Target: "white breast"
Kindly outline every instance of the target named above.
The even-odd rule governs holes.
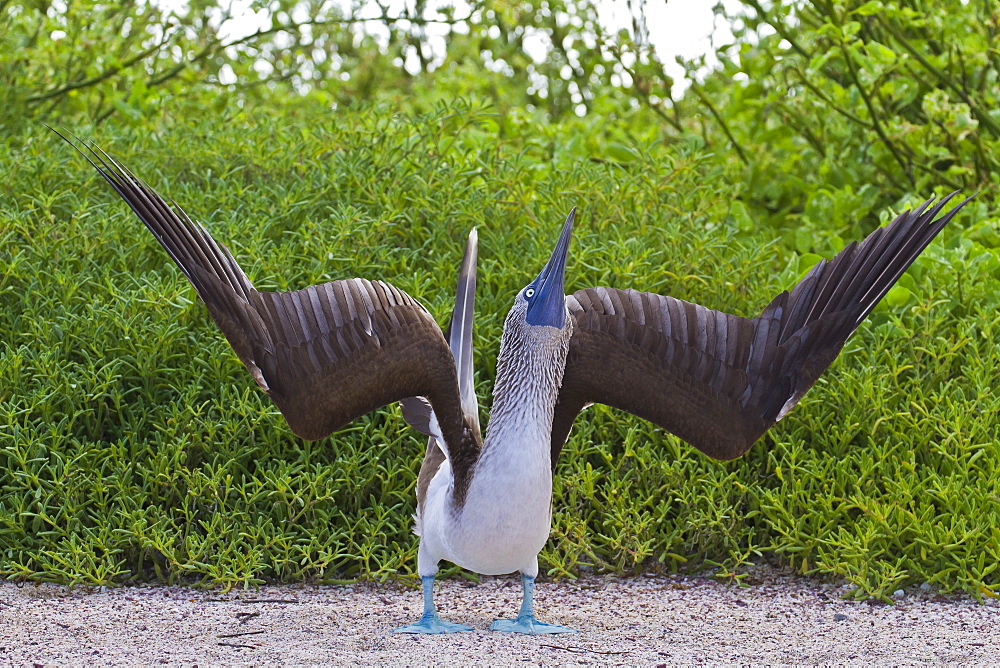
[[[421,559],[444,559],[481,574],[500,574],[518,571],[533,573],[537,568],[536,556],[546,542],[550,531],[552,486],[550,457],[551,419],[539,420],[532,410],[524,410],[514,419],[494,425],[482,457],[478,463],[463,508],[455,510],[448,489],[451,484],[451,468],[446,463],[430,484],[421,521]]]

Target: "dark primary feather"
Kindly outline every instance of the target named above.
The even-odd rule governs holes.
[[[726,460],[741,456],[760,436],[793,407],[837,356],[848,338],[914,260],[968,199],[936,219],[954,192],[929,210],[930,199],[914,212],[906,212],[859,243],[853,242],[831,260],[819,262],[791,292],[781,292],[756,319],[741,318],[657,294],[600,287],[581,290],[566,299],[574,322],[574,331],[554,419],[552,438],[553,467],[578,413],[589,403],[604,403],[654,422],[715,459]]]
[[[460,479],[464,468],[471,471],[479,446],[464,425],[455,364],[448,344],[434,319],[417,301],[388,283],[357,278],[334,281],[291,292],[257,292],[228,250],[176,206],[170,207],[155,191],[94,145],[82,153],[135,212],[189,279],[216,323],[251,374],[279,408],[293,432],[305,439],[321,439],[354,419],[391,402],[414,396],[426,396],[433,406]]]

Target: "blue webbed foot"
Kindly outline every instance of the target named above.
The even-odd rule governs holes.
[[[522,615],[515,619],[499,619],[493,622],[490,627],[490,631],[495,631],[528,634],[547,634],[570,633],[578,633],[575,629],[567,627],[540,622],[533,615]]]
[[[474,630],[470,626],[462,624],[449,622],[443,620],[435,613],[425,613],[418,622],[394,629],[393,633],[418,634],[440,634],[453,633]]]
[[[453,633],[473,630],[472,627],[462,624],[447,622],[439,618],[433,602],[433,593],[434,575],[422,576],[424,599],[424,613],[420,620],[415,623],[394,629],[393,633],[418,634],[440,634]]]
[[[533,612],[534,577],[522,574],[523,596],[519,616],[515,619],[500,619],[493,622],[490,627],[490,631],[495,631],[528,634],[543,634],[576,633],[576,630],[568,627],[544,623],[537,620]]]

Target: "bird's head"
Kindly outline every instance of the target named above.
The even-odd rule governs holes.
[[[493,414],[501,413],[508,402],[522,403],[526,394],[541,394],[550,408],[554,406],[561,383],[573,331],[573,321],[566,306],[564,290],[564,274],[575,213],[575,208],[569,214],[550,258],[538,276],[518,293],[505,321],[498,359]]]
[[[561,343],[572,335],[572,323],[565,301],[565,269],[575,216],[575,208],[570,211],[555,247],[548,261],[537,277],[522,289],[516,297],[504,330],[511,329],[519,331],[523,337],[534,340],[549,340]]]

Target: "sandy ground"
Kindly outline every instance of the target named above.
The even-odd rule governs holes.
[[[535,609],[542,620],[579,628],[580,634],[530,637],[489,632],[492,619],[515,615],[521,596],[517,578],[487,578],[477,585],[453,579],[438,584],[437,599],[443,618],[472,625],[476,630],[447,636],[404,636],[390,633],[392,628],[416,620],[421,610],[420,592],[396,585],[284,586],[225,593],[159,586],[104,590],[68,589],[61,586],[0,584],[0,664],[226,664],[245,663],[406,665],[515,663],[560,664],[779,663],[783,664],[880,663],[897,665],[937,663],[1000,663],[1000,605],[997,601],[947,600],[919,590],[900,596],[894,606],[841,600],[842,587],[777,576],[758,578],[754,586],[740,587],[705,578],[656,576],[624,579],[597,577],[571,582],[539,582]]]

